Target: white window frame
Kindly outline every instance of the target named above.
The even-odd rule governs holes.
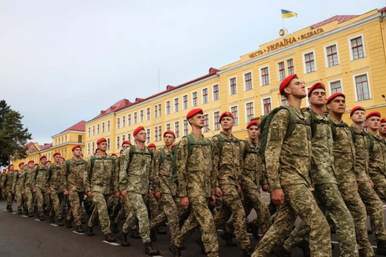
[[[287,65],[287,61],[288,59],[284,59],[286,60],[280,60],[276,62],[276,65],[278,69],[277,72],[277,78],[280,83],[287,75],[288,77]],[[282,80],[280,77],[279,63],[280,63],[283,62],[284,64],[284,77]],[[288,58],[290,59],[292,58]]]
[[[239,105],[233,105],[229,106],[229,112],[233,113],[232,112],[232,107],[237,107],[237,124],[234,124],[234,126],[240,126],[240,116],[241,118],[240,114],[240,110]],[[220,114],[221,116],[221,113]]]
[[[209,103],[209,91],[208,87],[206,87],[204,88],[202,88],[201,91],[202,100],[202,104],[207,104]],[[207,100],[206,98],[206,103],[204,101],[204,90],[206,89],[207,93],[206,91]]]
[[[233,77],[229,77],[228,80],[228,86],[229,96],[236,96],[238,92],[236,91],[238,91],[237,88],[237,76],[231,76]],[[231,89],[231,79],[235,78],[233,79],[235,79],[235,94],[232,94]]]
[[[255,102],[253,100],[245,102],[245,106],[244,104],[245,110],[245,121],[248,122],[249,122],[248,117],[247,108],[247,104],[252,103],[253,110],[253,114],[254,118],[256,116],[255,107]]]
[[[340,84],[342,89],[342,93],[344,93],[344,91],[343,80],[341,79],[334,79],[330,80],[326,83],[328,83],[328,92],[331,96],[331,83],[333,82],[340,81]]]
[[[355,98],[356,102],[363,101],[367,101],[372,99],[373,98],[372,95],[370,79],[369,74],[368,72],[363,72],[361,73],[353,74],[352,79],[354,88]],[[369,92],[369,99],[363,100],[358,100],[357,90],[356,85],[355,77],[357,76],[361,76],[362,75],[366,75],[367,77],[368,86]]]
[[[247,70],[249,71],[245,71],[243,74],[243,87],[245,92],[252,91],[253,89],[253,71],[251,70]],[[248,73],[252,74],[251,75],[251,89],[247,90],[246,87],[245,75]]]
[[[362,38],[362,42],[363,48],[364,57],[362,58],[361,59],[364,59],[367,57],[365,43],[365,38],[363,34],[361,32],[360,34],[356,34],[352,36],[348,37],[348,42],[350,57],[350,61],[353,61],[360,60],[360,59],[355,59],[355,60],[353,58],[352,47],[351,40],[355,38],[360,37]]]
[[[308,51],[304,51],[302,54],[303,62],[303,70],[304,74],[308,74],[312,73],[317,72],[318,68],[317,70],[317,64],[316,53],[314,49]],[[306,72],[306,66],[305,55],[310,53],[313,53],[314,59],[314,67],[315,67],[314,71],[310,72]]]
[[[271,74],[269,65],[265,65],[267,66],[263,66],[259,68],[259,78],[260,86],[269,86],[271,83]],[[263,85],[262,80],[262,69],[265,69],[263,68],[268,68],[268,84]]]
[[[333,68],[340,65],[341,62],[340,61],[339,47],[337,42],[332,42],[324,46],[324,55],[325,67],[327,68]],[[336,45],[337,56],[338,64],[334,66],[331,66],[331,67],[328,65],[327,48],[331,46],[334,46],[332,45]]]
[[[219,84],[214,84],[211,86],[212,90],[212,98],[213,102],[218,101],[220,98],[220,88]],[[215,99],[214,96],[215,96],[214,91],[214,86],[217,86],[218,90],[218,99]]]
[[[198,91],[195,91],[191,92],[191,106],[194,107],[198,107],[199,105],[199,96]],[[197,104],[195,106],[193,103],[193,98],[194,100],[193,94],[196,93]]]
[[[260,99],[261,103],[261,115],[265,115],[264,112],[264,99],[268,99],[269,97],[271,104],[271,112],[272,110],[272,106],[273,108],[272,103],[272,96],[261,96],[261,101]]]
[[[216,121],[214,115],[215,112],[218,112],[219,114],[219,118],[221,114],[221,111],[219,109],[215,109],[217,110],[214,110],[212,114],[213,120],[212,125],[213,123],[213,130],[216,131]],[[221,129],[221,125],[219,129],[220,131]]]

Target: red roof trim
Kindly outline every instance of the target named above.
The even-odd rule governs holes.
[[[356,17],[359,15],[337,15],[332,17],[331,17],[327,19],[317,23],[311,26],[312,29],[317,28],[332,22],[337,21],[339,23],[341,23]]]

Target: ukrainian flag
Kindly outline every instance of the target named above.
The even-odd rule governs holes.
[[[286,18],[288,18],[297,17],[297,13],[287,10],[281,9],[281,14],[283,19]]]

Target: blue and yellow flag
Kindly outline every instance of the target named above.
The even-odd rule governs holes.
[[[287,10],[281,9],[281,14],[283,19],[286,18],[288,18],[297,17],[297,13]]]

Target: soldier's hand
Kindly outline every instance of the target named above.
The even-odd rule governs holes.
[[[262,189],[264,192],[268,192],[269,188],[270,187],[266,184],[265,183],[262,187]]]
[[[66,189],[64,192],[64,195],[68,195],[69,193]]]
[[[180,200],[180,206],[184,208],[187,208],[189,205],[189,201],[188,197],[181,197]]]
[[[117,197],[121,197],[119,196],[121,195],[119,191],[117,192],[115,192],[115,196]]]
[[[87,192],[86,194],[90,199],[93,195],[92,192]]]
[[[128,195],[127,194],[127,190],[123,190],[125,191],[121,191],[121,195],[124,196]]]
[[[271,199],[274,205],[278,206],[284,203],[284,193],[282,189],[274,189],[271,193]]]
[[[373,184],[372,180],[369,180],[369,184],[372,189],[374,186],[374,182]]]
[[[156,199],[159,200],[161,196],[161,193],[159,192],[154,192],[153,194]]]
[[[217,188],[214,188],[214,192],[213,192],[215,196],[219,198],[222,197],[223,193],[221,189],[219,187],[215,187]]]

